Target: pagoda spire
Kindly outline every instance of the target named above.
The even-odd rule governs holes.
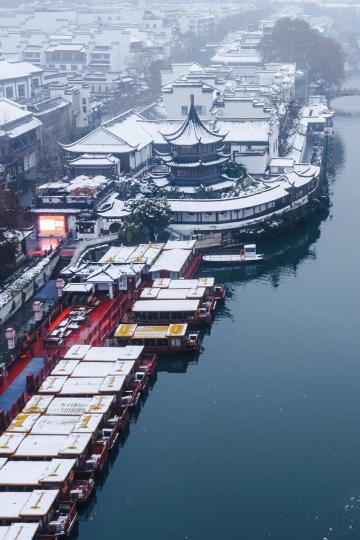
[[[200,144],[206,145],[219,143],[223,141],[224,136],[217,133],[217,131],[213,131],[207,128],[201,120],[198,115],[195,104],[195,99],[193,93],[190,96],[190,106],[187,117],[179,128],[175,132],[168,134],[163,134],[164,138],[169,144],[179,146],[185,145],[186,146],[192,146]]]

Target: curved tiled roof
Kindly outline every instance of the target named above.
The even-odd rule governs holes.
[[[166,141],[170,144],[180,146],[191,146],[199,144],[214,144],[223,141],[225,135],[220,135],[216,132],[210,130],[203,124],[198,115],[194,103],[194,97],[192,94],[191,99],[191,104],[188,115],[182,125],[173,133],[163,134]]]

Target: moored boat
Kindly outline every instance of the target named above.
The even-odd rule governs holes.
[[[176,299],[172,300],[139,300],[135,302],[130,312],[124,316],[122,322],[125,323],[149,325],[180,323],[181,324],[202,325],[206,325],[210,323],[216,307],[216,302],[214,299],[203,301],[198,299],[192,300],[187,299],[183,300]]]
[[[196,331],[188,332],[188,324],[174,324],[158,326],[143,326],[135,324],[127,324],[121,323],[115,331],[114,336],[117,340],[119,345],[133,344],[136,345],[143,345],[146,351],[160,353],[175,353],[194,352],[200,349],[200,332]]]
[[[264,255],[256,253],[256,244],[249,244],[244,246],[244,248],[238,254],[234,253],[227,253],[213,254],[203,255],[203,262],[207,264],[218,265],[222,264],[227,265],[247,265],[258,264],[264,261]]]

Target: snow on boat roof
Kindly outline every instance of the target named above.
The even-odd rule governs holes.
[[[31,540],[34,538],[37,531],[39,527],[39,523],[26,523],[22,522],[20,523],[13,523],[9,526],[0,527],[0,540]]]
[[[62,376],[53,376],[49,375],[51,376],[46,377],[43,382],[38,391],[40,393],[51,394],[55,394],[59,393],[66,380],[66,377]]]
[[[100,413],[104,414],[107,413],[115,399],[114,396],[108,395],[103,395],[99,396],[94,396],[91,400],[91,402],[85,412],[86,413]]]
[[[72,433],[89,433],[93,434],[98,428],[103,418],[103,414],[84,414],[76,423]]]
[[[181,299],[202,299],[205,294],[205,288],[200,288],[198,287],[193,289],[161,289],[157,297],[158,300]]]
[[[111,375],[109,376],[104,378],[102,385],[101,383],[100,392],[103,393],[110,394],[116,392],[114,393],[119,393],[123,388],[125,386],[126,380],[126,376],[117,376]]]
[[[75,456],[80,455],[83,453],[91,439],[91,434],[77,434],[73,433],[67,436],[65,435],[36,435],[30,434],[26,436],[16,451],[16,457],[55,457],[63,455],[71,455]]]
[[[81,416],[85,412],[92,402],[92,398],[88,397],[55,397],[49,407],[47,411],[47,415],[56,415],[77,416]]]
[[[194,312],[198,309],[200,301],[198,300],[140,300],[135,302],[132,311],[136,313],[141,312]]]
[[[36,414],[28,413],[21,412],[15,417],[9,426],[6,431],[9,432],[17,432],[28,433],[31,429],[40,416],[40,414]]]
[[[82,378],[69,377],[61,390],[61,395],[74,395],[72,396],[81,395],[95,395],[100,393],[100,388],[103,382],[103,377],[80,377]]]
[[[63,359],[61,360],[60,360],[52,371],[50,376],[70,376],[73,372],[76,367],[79,363],[79,361],[77,360],[71,360]]]
[[[78,365],[73,374],[73,377],[105,377],[109,375],[127,375],[131,372],[135,365],[135,361],[130,361],[126,361],[108,362],[82,362]]]
[[[92,347],[85,355],[84,359],[86,362],[97,361],[101,361],[106,362],[106,361],[129,360],[137,360],[140,356],[143,351],[144,347],[142,346],[129,346],[122,347]]]
[[[163,251],[158,258],[150,268],[150,272],[157,272],[163,270],[173,272],[180,272],[191,255],[191,251],[182,249],[171,249],[173,250]]]
[[[39,435],[68,435],[72,432],[75,425],[79,417],[73,416],[66,416],[62,415],[58,416],[54,415],[42,415],[38,420],[33,427],[31,433]]]
[[[53,397],[51,396],[39,395],[34,395],[28,402],[23,409],[22,413],[40,413],[40,414],[45,412],[53,399]]]
[[[171,281],[171,279],[169,278],[158,278],[153,281],[153,288],[167,288],[169,285]]]
[[[58,484],[64,482],[77,462],[75,459],[58,459],[54,458],[50,462],[46,461],[31,461],[9,460],[0,471],[0,486],[39,486],[44,483],[49,484]]]
[[[99,263],[113,263],[117,264],[136,263],[145,263],[150,266],[157,258],[164,246],[164,244],[154,244],[150,243],[148,244],[141,244],[137,246],[111,246],[101,259],[100,258]]]
[[[80,360],[84,358],[85,354],[91,349],[91,345],[80,345],[74,344],[76,345],[72,345],[64,356],[65,359],[76,359]]]
[[[133,339],[164,339],[168,337],[180,337],[185,335],[188,325],[186,324],[176,324],[152,326],[146,326],[126,324],[120,324],[115,333],[115,337],[127,337]]]
[[[195,240],[168,240],[164,247],[164,251],[168,250],[179,249],[185,249],[192,250],[195,246],[197,241]]]
[[[9,491],[4,492],[0,492],[0,519],[18,519],[24,517],[39,517],[47,515],[54,503],[56,498],[59,494],[59,490],[35,490],[31,492],[25,492],[17,491],[13,492]]]
[[[212,277],[202,277],[198,279],[178,279],[170,280],[168,287],[170,289],[194,289],[200,287],[205,287],[205,288],[214,286],[215,279]]]
[[[9,456],[13,454],[17,449],[26,436],[25,433],[10,433],[4,432],[0,437],[0,456]]]
[[[79,416],[90,413],[98,413],[104,414],[108,412],[114,400],[114,396],[94,396],[92,397],[57,397],[53,399],[47,411],[47,415],[56,415]]]
[[[140,295],[140,299],[153,299],[157,298],[160,288],[150,288],[146,287],[148,288],[144,288]]]
[[[90,283],[67,283],[63,289],[63,292],[76,292],[76,293],[80,292],[89,293],[93,290],[94,286]]]

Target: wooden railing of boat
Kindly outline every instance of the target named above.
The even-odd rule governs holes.
[[[64,537],[69,537],[73,530],[77,516],[77,511],[76,504],[71,501],[58,501],[55,506],[50,520],[42,530],[37,535],[38,540],[54,540],[61,536]]]
[[[70,500],[79,504],[85,504],[90,498],[95,488],[95,479],[93,471],[88,471],[81,469],[75,470],[75,476],[70,488],[69,495]]]

